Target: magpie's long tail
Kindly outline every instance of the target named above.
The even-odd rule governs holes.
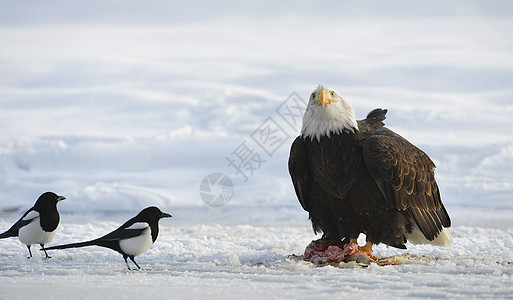
[[[11,237],[17,236],[17,234],[9,231],[7,231],[0,234],[0,239]]]
[[[45,247],[45,250],[49,250],[64,249],[81,247],[98,245],[95,240],[90,240],[92,241],[81,242],[68,244],[60,245],[49,247]]]

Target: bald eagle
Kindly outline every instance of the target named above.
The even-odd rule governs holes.
[[[335,90],[319,85],[311,94],[303,119],[301,135],[296,138],[291,147],[288,167],[297,197],[304,210],[308,211],[314,232],[322,234],[321,241],[354,244],[361,233],[366,234],[366,244],[359,249],[372,255],[372,245],[381,243],[406,250],[405,242],[409,241],[415,244],[431,244],[441,246],[448,246],[453,239],[447,229],[451,224],[450,218],[441,200],[440,193],[434,177],[434,164],[428,155],[401,136],[383,126],[386,110],[378,109],[371,112],[365,120],[357,121],[352,106]]]

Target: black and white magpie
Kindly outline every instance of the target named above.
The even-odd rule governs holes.
[[[32,208],[31,208],[9,229],[3,233],[0,234],[0,239],[10,237],[18,237],[21,242],[27,246],[29,253],[29,258],[32,257],[31,248],[31,244],[40,244],[47,258],[50,258],[45,250],[44,245],[50,242],[53,238],[60,221],[60,217],[57,208],[57,202],[65,199],[65,197],[56,194],[52,192],[44,192],[38,199]]]
[[[46,250],[63,249],[90,246],[99,246],[109,248],[122,254],[129,271],[131,269],[126,258],[130,258],[137,267],[141,269],[139,265],[135,261],[134,257],[143,254],[157,239],[159,231],[158,221],[162,218],[168,218],[172,215],[162,212],[159,208],[152,206],[144,209],[137,215],[126,222],[117,229],[99,238],[92,240],[83,242],[54,246],[46,248]]]

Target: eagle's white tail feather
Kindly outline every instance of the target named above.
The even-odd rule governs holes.
[[[437,235],[433,241],[429,241],[415,224],[412,232],[406,235],[407,240],[413,244],[429,244],[437,246],[448,246],[452,243],[453,237],[446,228],[443,228],[441,232]]]

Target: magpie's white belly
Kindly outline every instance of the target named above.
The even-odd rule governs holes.
[[[150,248],[153,242],[152,240],[150,227],[147,227],[142,234],[136,237],[131,238],[123,240],[119,242],[120,247],[123,252],[129,255],[137,256],[140,255]]]
[[[28,246],[35,244],[40,243],[41,240],[43,240],[45,233],[43,229],[41,228],[40,224],[39,217],[35,217],[30,223],[25,226],[21,227],[19,230],[18,236],[20,241],[24,244]]]
[[[48,232],[43,231],[43,236],[41,240],[37,243],[45,245],[51,242],[53,239],[57,230],[56,228],[54,231]]]
[[[30,223],[20,228],[18,234],[19,240],[24,244],[28,246],[35,244],[41,244],[45,245],[51,242],[56,233],[56,229],[51,232],[45,232],[40,225],[40,218],[39,213],[35,211],[30,211],[22,220],[30,220]]]

